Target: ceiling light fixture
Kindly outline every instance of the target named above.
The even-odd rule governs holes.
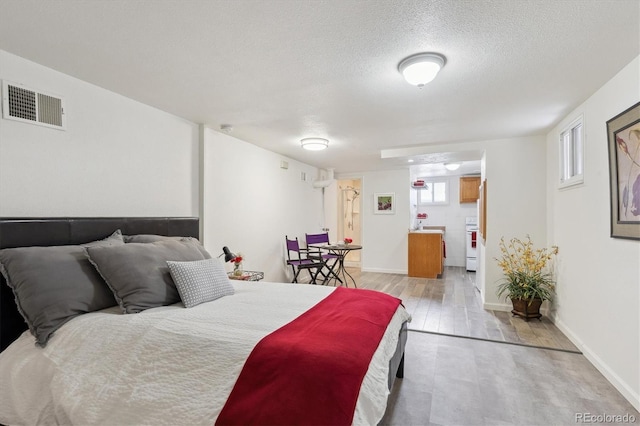
[[[327,139],[319,138],[306,138],[301,140],[301,145],[303,149],[314,151],[325,150],[328,146],[329,142]]]
[[[461,165],[461,163],[444,163],[444,167],[448,170],[450,171],[454,171],[458,169]]]
[[[398,69],[405,78],[407,82],[420,88],[434,79],[440,70],[445,64],[446,60],[444,56],[436,53],[418,53],[402,60],[398,65]]]

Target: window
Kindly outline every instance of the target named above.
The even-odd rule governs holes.
[[[448,180],[443,178],[439,179],[425,178],[425,188],[418,190],[418,204],[448,204]]]
[[[580,117],[569,125],[560,135],[560,188],[567,187],[583,183],[584,146],[583,118]]]

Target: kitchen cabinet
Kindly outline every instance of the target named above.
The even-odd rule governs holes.
[[[444,268],[443,245],[443,231],[428,231],[410,232],[408,236],[408,277],[436,278],[442,273]]]
[[[460,203],[475,203],[479,198],[479,188],[481,181],[481,176],[465,176],[460,178],[460,192],[459,190]]]

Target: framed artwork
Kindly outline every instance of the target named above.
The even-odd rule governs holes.
[[[374,214],[395,214],[395,193],[374,193]]]
[[[640,240],[640,102],[607,121],[608,145],[609,151],[611,222],[611,237]]]

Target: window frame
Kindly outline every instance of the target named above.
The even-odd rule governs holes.
[[[584,158],[586,142],[584,119],[582,115],[572,121],[560,132],[558,145],[559,147],[559,189],[573,187],[584,183]],[[576,135],[579,130],[580,139],[576,139]]]
[[[422,178],[425,182],[425,186],[430,186],[431,190],[432,197],[431,201],[424,201],[423,198],[425,191],[424,189],[419,189],[418,192],[418,200],[417,198],[418,205],[425,206],[429,206],[446,205],[450,204],[450,182],[448,177],[444,176],[438,177],[428,177]],[[433,201],[433,189],[435,183],[444,183],[445,187],[444,191],[445,201]]]

